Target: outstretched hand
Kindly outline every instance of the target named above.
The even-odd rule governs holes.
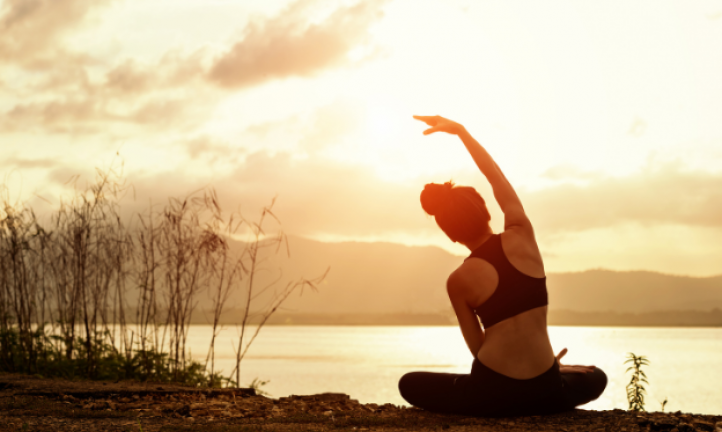
[[[422,121],[431,127],[423,132],[424,135],[428,135],[437,132],[445,132],[450,134],[457,135],[465,130],[463,126],[460,124],[440,116],[423,116],[413,115],[414,119]]]
[[[568,352],[567,348],[564,348],[557,354],[556,359],[559,364],[561,373],[584,373],[593,372],[596,366],[568,365],[562,365],[561,360]]]

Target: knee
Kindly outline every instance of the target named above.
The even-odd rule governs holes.
[[[433,398],[435,393],[439,392],[439,387],[434,380],[435,374],[426,372],[417,372],[408,372],[400,378],[398,385],[400,394],[409,404],[419,407],[423,407],[427,405],[429,397]]]
[[[604,371],[596,367],[595,367],[594,371],[589,378],[590,384],[590,392],[592,397],[591,400],[597,399],[601,395],[605,389],[607,385],[608,379]]]
[[[563,375],[563,380],[565,381],[567,400],[570,408],[585,404],[599,398],[605,389],[607,384],[607,375],[600,369],[595,367],[593,372],[581,373],[567,373]]]
[[[399,391],[402,397],[409,403],[413,404],[412,400],[409,398],[416,393],[417,381],[416,377],[417,373],[413,372],[404,374],[399,381],[398,385]]]

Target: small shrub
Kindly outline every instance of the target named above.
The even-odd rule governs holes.
[[[645,411],[644,404],[644,398],[646,391],[644,384],[649,384],[646,378],[646,375],[641,367],[649,365],[649,360],[643,356],[637,356],[633,353],[629,353],[625,364],[632,364],[625,372],[632,372],[632,376],[630,382],[626,385],[627,397],[629,404],[629,410],[634,411]]]
[[[253,380],[248,386],[248,388],[250,388],[254,389],[257,395],[264,396],[270,396],[270,394],[260,388],[270,383],[270,380],[262,380],[257,377],[253,379]]]

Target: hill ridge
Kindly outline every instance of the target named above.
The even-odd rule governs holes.
[[[451,309],[445,290],[446,277],[462,262],[463,257],[454,255],[437,246],[411,246],[388,242],[362,242],[356,241],[324,242],[297,236],[289,236],[290,259],[284,253],[269,258],[268,265],[270,269],[283,269],[282,273],[289,278],[303,276],[312,277],[322,274],[330,266],[330,271],[318,293],[289,298],[283,309],[288,313],[329,314],[409,314],[450,313]],[[722,276],[699,277],[667,274],[645,270],[618,271],[598,268],[576,272],[548,273],[547,279],[550,302],[550,311],[638,313],[648,313],[669,310],[709,310],[722,307]],[[270,270],[259,279],[259,287],[280,273]],[[232,248],[243,248],[243,242],[233,241]]]

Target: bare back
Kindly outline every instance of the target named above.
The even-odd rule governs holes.
[[[543,306],[526,311],[497,323],[492,327],[486,329],[485,340],[477,354],[477,358],[488,367],[504,375],[518,379],[528,379],[539,375],[550,368],[554,361],[554,356],[547,332],[547,307]],[[545,276],[542,259],[532,231],[513,227],[501,233],[501,242],[503,251],[511,265],[524,274],[536,278],[541,278]],[[476,308],[489,298],[497,288],[498,276],[493,266],[483,259],[469,259],[462,266],[472,267],[476,276],[478,289],[472,291],[469,303]]]

